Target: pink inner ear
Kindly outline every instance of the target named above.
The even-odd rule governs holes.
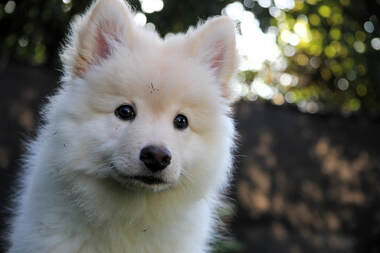
[[[112,41],[120,42],[120,40],[118,32],[118,28],[115,22],[109,21],[111,20],[107,20],[98,25],[96,33],[95,40],[96,45],[95,48],[95,58],[99,60],[100,59],[104,59],[111,55],[112,49],[112,44],[111,46]]]
[[[216,74],[219,75],[221,71],[222,66],[224,59],[225,52],[224,48],[224,44],[223,41],[218,41],[213,44],[214,52],[210,60],[210,66],[211,68],[216,70]]]

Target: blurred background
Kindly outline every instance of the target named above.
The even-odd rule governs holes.
[[[131,0],[130,3],[137,12],[135,19],[139,25],[155,27],[163,37],[171,33],[182,32],[199,21],[214,15],[226,15],[237,21],[237,45],[241,60],[238,74],[234,82],[237,102],[235,108],[237,125],[241,136],[236,158],[236,174],[229,195],[232,208],[220,211],[222,218],[226,221],[228,238],[217,241],[215,253],[230,252],[236,253],[261,252],[293,253],[336,252],[380,252],[380,37],[380,0],[248,0],[240,1],[218,0],[213,1],[195,0],[184,1],[166,0]],[[72,18],[85,10],[90,0],[1,0],[0,5],[0,212],[0,234],[4,233],[9,215],[9,199],[16,176],[19,171],[24,141],[34,136],[36,128],[41,123],[37,112],[58,85],[61,66],[57,56]],[[0,252],[4,252],[5,245],[2,241]]]

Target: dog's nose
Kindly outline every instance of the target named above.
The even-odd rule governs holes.
[[[171,158],[171,154],[168,149],[162,146],[157,146],[151,145],[143,148],[140,153],[140,159],[150,171],[155,172],[156,172],[160,171],[164,169],[170,164]]]

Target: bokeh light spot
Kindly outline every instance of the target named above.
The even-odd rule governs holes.
[[[308,57],[304,54],[298,54],[296,57],[296,59],[297,63],[301,66],[305,66],[307,65],[309,61]]]
[[[286,86],[288,86],[292,84],[292,77],[291,75],[287,73],[283,73],[280,77],[280,81],[281,85]]]
[[[244,0],[244,6],[248,8],[253,8],[255,4],[254,0]]]
[[[363,24],[365,25],[363,26],[365,31],[369,33],[373,33],[374,31],[374,25],[371,21],[367,21]]]
[[[271,0],[258,0],[258,3],[261,7],[265,8],[269,8],[271,5]]]
[[[164,2],[161,0],[140,0],[142,10],[144,11],[142,12],[149,13],[158,12],[162,10],[164,6]]]
[[[360,101],[358,99],[354,98],[352,99],[350,99],[349,104],[350,108],[352,111],[356,111],[360,109],[361,105]]]
[[[347,79],[343,78],[342,78],[338,80],[337,85],[340,90],[344,91],[348,89],[349,85],[349,83]]]
[[[307,3],[311,5],[314,5],[318,3],[320,1],[318,0],[306,0]]]
[[[147,20],[146,16],[142,13],[141,12],[137,12],[134,17],[134,21],[135,21],[137,25],[144,26],[146,24]]]
[[[256,94],[265,99],[271,99],[274,97],[275,93],[275,92],[274,88],[265,83],[261,78],[256,78],[252,84],[251,87],[252,92]]]
[[[361,41],[365,41],[366,37],[366,34],[362,31],[357,31],[355,34],[356,39]]]
[[[332,11],[330,7],[326,5],[323,5],[319,7],[318,11],[321,16],[325,18],[331,17],[330,16]]]
[[[315,26],[319,26],[320,24],[320,18],[319,16],[315,14],[311,14],[309,17],[309,20],[311,24]]]
[[[380,50],[380,38],[376,37],[378,38],[373,38],[371,41],[371,45],[373,49],[378,50]]]
[[[12,1],[8,1],[5,5],[4,8],[4,12],[8,14],[12,14],[15,10],[16,6],[16,2],[11,0]]]
[[[274,0],[275,6],[279,8],[280,9],[293,9],[295,7],[295,3],[294,0]]]
[[[18,42],[19,46],[22,47],[26,47],[29,43],[28,39],[24,37],[23,37],[19,39]]]
[[[330,30],[330,37],[334,40],[339,40],[341,37],[341,33],[340,29],[336,28],[334,28]]]
[[[239,67],[241,71],[249,70],[253,70],[255,71],[262,70],[266,61],[271,63],[277,61],[281,56],[281,52],[276,42],[277,30],[269,28],[267,33],[265,33],[261,30],[257,19],[252,12],[247,11],[240,2],[234,2],[229,4],[222,10],[222,14],[226,15],[240,23],[240,33],[236,34],[237,48],[241,59]],[[262,50],[263,47],[267,50]]]
[[[357,84],[356,90],[357,94],[362,97],[366,95],[367,93],[367,89],[365,85],[363,84],[359,84],[358,86]]]
[[[366,48],[365,44],[361,41],[355,41],[353,45],[354,49],[359,53],[364,53],[366,49]]]
[[[290,91],[291,92],[287,92],[285,95],[285,98],[286,102],[290,103],[294,103],[296,101],[296,97],[295,93]]]
[[[348,6],[350,4],[350,0],[340,0],[340,3],[345,6]]]
[[[294,26],[294,28],[293,28],[295,32],[301,40],[301,41],[305,43],[309,43],[311,40],[311,34],[308,25],[307,21],[303,19],[299,19]]]

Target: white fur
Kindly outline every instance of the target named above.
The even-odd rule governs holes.
[[[18,207],[10,235],[11,248],[8,253],[69,253],[73,252],[104,253],[168,253],[172,252],[193,253],[206,252],[216,223],[215,210],[220,203],[220,196],[227,184],[231,167],[234,132],[234,125],[230,115],[230,79],[236,67],[236,55],[233,24],[228,18],[220,17],[211,19],[199,27],[163,40],[154,32],[139,28],[133,24],[131,11],[122,0],[97,0],[86,13],[73,24],[69,42],[62,55],[65,70],[61,89],[50,100],[44,111],[45,125],[39,132],[37,139],[30,146],[20,196],[17,200]],[[139,159],[139,152],[145,145],[162,145],[168,148],[172,155],[171,164],[158,175],[168,183],[164,185],[147,185],[120,177],[118,173],[126,175],[151,175]],[[114,111],[120,104],[133,104],[138,116],[132,121],[123,121],[114,116]],[[189,118],[189,127],[183,131],[173,128],[173,120],[179,112]]]

